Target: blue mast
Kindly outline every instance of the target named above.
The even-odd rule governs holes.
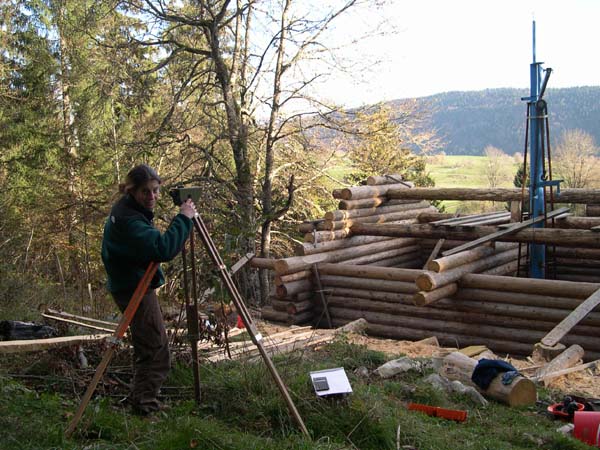
[[[560,192],[560,180],[547,180],[547,174],[545,168],[545,139],[547,112],[547,104],[543,97],[552,69],[550,68],[545,69],[545,76],[542,82],[542,63],[536,61],[536,28],[534,19],[533,24],[533,61],[530,67],[530,96],[521,100],[527,101],[528,107],[530,162],[529,173],[530,177],[529,192],[529,206],[530,216],[533,218],[545,215],[546,211],[545,186],[557,187],[557,196]],[[545,244],[533,244],[529,245],[529,278],[545,278]],[[534,228],[543,228],[546,223],[540,222],[533,225]]]
[[[530,183],[529,187],[530,197],[530,210],[531,217],[537,217],[545,213],[544,171],[544,157],[542,148],[545,112],[545,108],[540,108],[540,99],[542,63],[536,61],[536,34],[535,21],[533,21],[533,61],[530,67],[530,96],[528,100],[528,117],[530,128]],[[545,278],[545,244],[529,244],[529,278]],[[534,228],[544,228],[544,223],[533,224]]]

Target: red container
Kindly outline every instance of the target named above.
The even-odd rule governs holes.
[[[574,415],[574,425],[573,436],[577,439],[585,443],[593,446],[600,447],[600,412],[594,411],[576,411]]]

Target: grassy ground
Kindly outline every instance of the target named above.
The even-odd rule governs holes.
[[[431,158],[427,165],[427,169],[434,180],[436,187],[486,188],[490,186],[486,173],[487,157],[481,156],[446,155]],[[461,212],[484,211],[488,208],[497,210],[505,205],[493,205],[489,202],[472,202],[445,201],[440,202],[447,212],[456,212],[460,206]],[[513,179],[518,167],[516,160],[512,158],[507,158],[500,172],[500,181],[497,187],[514,187]]]
[[[562,436],[554,430],[560,425],[542,414],[543,406],[510,408],[494,403],[486,407],[477,406],[467,397],[442,393],[422,380],[427,373],[412,372],[383,381],[372,371],[391,357],[341,339],[314,352],[301,352],[274,359],[280,374],[292,393],[297,408],[312,436],[310,440],[303,437],[291,419],[275,385],[263,363],[224,362],[218,365],[201,365],[202,397],[201,406],[196,406],[192,398],[170,402],[174,409],[151,418],[133,416],[114,398],[97,396],[88,407],[79,428],[71,439],[64,439],[63,432],[79,402],[73,395],[73,382],[45,375],[46,385],[28,386],[8,375],[11,365],[0,359],[0,448],[5,449],[190,449],[386,449],[453,450],[457,449],[494,450],[538,449],[573,450],[589,448],[578,441]],[[344,366],[354,392],[345,398],[334,400],[316,398],[309,382],[309,371]],[[457,423],[408,411],[406,406],[409,401],[467,410],[469,415],[467,422]],[[171,387],[189,388],[192,384],[191,369],[179,363],[167,383]],[[550,401],[550,392],[542,391],[541,398]],[[366,368],[369,375],[358,375],[358,368]],[[38,361],[36,373],[41,374],[44,364]],[[78,392],[86,385],[80,382]]]

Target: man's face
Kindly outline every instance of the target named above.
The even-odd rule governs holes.
[[[137,189],[131,193],[131,194],[136,201],[138,203],[148,210],[153,210],[156,205],[157,200],[159,196],[160,190],[160,185],[158,181],[154,180],[150,180],[145,184],[141,186]]]

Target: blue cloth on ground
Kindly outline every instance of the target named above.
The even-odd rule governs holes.
[[[510,372],[516,372],[516,374],[510,378],[510,381],[504,384],[509,384],[516,375],[518,375],[518,370],[510,364],[502,360],[494,360],[482,358],[475,367],[471,376],[471,380],[478,386],[484,390],[488,388],[492,381],[499,373]]]

